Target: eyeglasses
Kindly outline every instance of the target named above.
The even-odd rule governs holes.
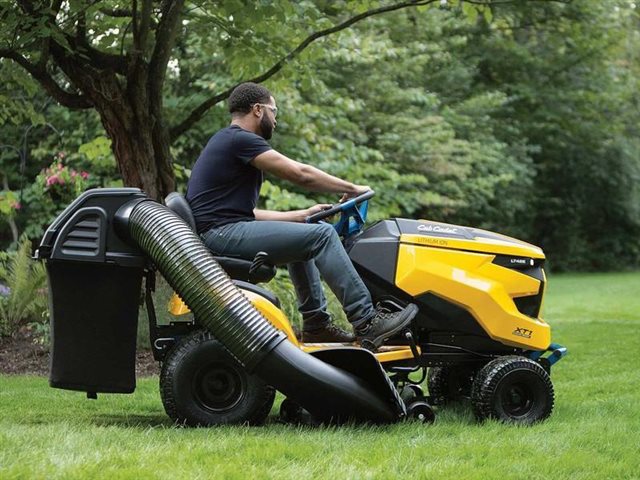
[[[258,103],[256,103],[251,106],[259,105],[257,106],[260,106],[265,107],[271,110],[272,114],[273,114],[274,118],[277,117],[278,109],[277,107],[272,106],[268,104]]]

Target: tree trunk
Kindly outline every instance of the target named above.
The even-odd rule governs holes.
[[[112,142],[112,149],[125,186],[142,188],[152,199],[160,200],[175,189],[175,183],[169,146],[169,132],[163,120],[161,100],[159,105],[154,105],[147,92],[147,71],[143,68],[140,75],[133,75],[124,82],[114,72],[110,73],[71,61],[64,51],[55,51],[58,62],[65,72],[83,92],[93,105],[100,117],[107,134]]]
[[[153,125],[162,121],[151,121],[147,112],[134,113],[132,106],[125,102],[119,104],[114,108],[102,109],[98,108],[104,128],[112,142],[112,148],[125,186],[142,188],[151,198],[160,200],[175,189],[175,184],[173,174],[168,142],[168,131],[164,125]]]

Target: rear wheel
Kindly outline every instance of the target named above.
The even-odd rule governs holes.
[[[530,424],[543,420],[551,414],[554,404],[554,390],[550,377],[541,365],[530,359],[519,356],[507,356],[490,361],[478,374],[473,383],[471,397],[473,410],[479,420],[494,418],[507,423]]]
[[[197,331],[184,338],[169,352],[163,364],[160,379],[160,390],[163,404],[167,413],[176,423],[192,426],[207,426],[244,423],[255,424],[263,423],[273,404],[275,393],[274,389],[255,376],[249,374],[208,331]]]
[[[476,372],[474,368],[466,366],[446,366],[442,367],[430,367],[427,380],[429,395],[431,402],[435,405],[442,405],[451,402],[457,401],[463,398],[468,398],[471,394],[471,388],[474,376]]]

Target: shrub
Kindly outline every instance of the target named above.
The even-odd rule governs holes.
[[[15,252],[0,252],[0,307],[0,335],[13,335],[19,327],[30,321],[36,322],[45,326],[48,322],[47,316],[42,317],[47,308],[46,273],[44,265],[31,259],[31,242],[24,237]]]
[[[30,238],[38,238],[42,236],[45,227],[50,224],[59,213],[80,194],[90,186],[89,173],[82,171],[77,171],[63,163],[64,155],[60,153],[49,167],[40,172],[32,185],[24,190],[24,199],[27,204],[28,221],[23,233]]]

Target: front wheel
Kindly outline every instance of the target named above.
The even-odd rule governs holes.
[[[163,404],[166,412],[176,423],[191,426],[207,426],[248,423],[254,425],[263,423],[272,407],[276,390],[254,375],[249,375],[210,332],[202,330],[186,336],[169,352],[163,364],[160,379],[160,390]]]
[[[534,361],[525,357],[517,356],[507,356],[493,360],[483,367],[475,378],[472,387],[471,398],[473,410],[478,420],[494,418],[506,423],[531,424],[545,419],[551,414],[554,404],[554,390],[550,377],[541,365]]]

